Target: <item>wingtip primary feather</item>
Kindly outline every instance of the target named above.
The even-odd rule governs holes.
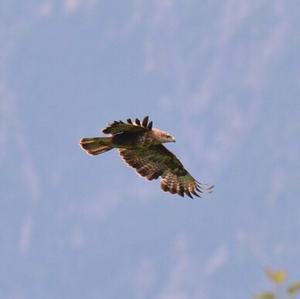
[[[129,118],[126,120],[128,124],[140,126],[145,128],[146,129],[150,130],[152,129],[153,123],[151,120],[149,123],[149,116],[145,116],[141,122],[141,120],[137,118],[136,118],[133,122],[131,118]],[[124,122],[120,121],[116,123],[120,123],[124,124]]]
[[[205,193],[204,192],[208,193],[212,193],[215,186],[216,185],[211,185],[204,183],[198,182],[200,181],[195,180],[197,184],[196,190],[201,193]]]
[[[193,198],[191,194],[187,189],[185,192],[186,196],[187,194],[192,200]]]
[[[196,196],[200,198],[202,197],[194,190],[192,190],[191,193]]]
[[[146,128],[147,128],[149,117],[147,116],[143,119],[142,124],[142,126]]]
[[[208,186],[206,190],[211,190],[212,191],[214,189],[215,185],[210,185],[209,188]]]
[[[154,122],[150,121],[147,128],[150,130],[152,130],[153,123]]]

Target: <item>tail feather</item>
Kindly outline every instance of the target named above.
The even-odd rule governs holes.
[[[97,155],[103,153],[112,149],[113,147],[111,137],[95,137],[93,138],[83,138],[80,140],[80,144],[81,148],[87,152],[89,154],[93,155]]]

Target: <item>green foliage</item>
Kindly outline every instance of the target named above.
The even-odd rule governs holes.
[[[300,282],[296,282],[298,283],[294,283],[288,286],[287,289],[288,294],[292,296],[295,296],[300,293]]]
[[[262,293],[255,297],[255,299],[274,299],[276,298],[274,293],[270,292],[266,292]]]
[[[274,271],[270,269],[268,269],[265,271],[269,278],[276,284],[282,284],[286,281],[287,277],[287,272],[283,270],[278,270]]]
[[[286,283],[288,276],[288,275],[287,271],[283,270],[276,270],[266,269],[265,272],[268,278],[275,284],[276,288],[276,292],[271,292],[269,291],[258,294],[255,298],[256,299],[267,299],[296,298],[300,293],[300,282],[293,283],[287,286]]]

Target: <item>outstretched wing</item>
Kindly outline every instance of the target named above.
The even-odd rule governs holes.
[[[151,120],[148,124],[149,118],[147,115],[143,120],[142,123],[139,119],[135,118],[137,120],[133,121],[131,119],[127,119],[127,123],[126,123],[122,121],[115,121],[111,124],[108,125],[102,132],[106,134],[112,134],[112,135],[129,132],[133,133],[144,132],[151,130],[153,124]]]
[[[136,169],[139,174],[149,180],[157,179],[160,175],[162,177],[161,184],[162,190],[167,191],[173,194],[177,193],[182,196],[187,195],[193,199],[193,195],[200,197],[202,197],[197,193],[210,192],[214,186],[207,187],[194,179],[184,167],[178,158],[164,146],[160,144],[161,145],[154,145],[146,148],[124,149],[119,149],[120,154],[127,164]]]

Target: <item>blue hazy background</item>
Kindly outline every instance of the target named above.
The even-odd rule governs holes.
[[[0,0],[0,299],[82,299],[144,298],[153,299],[219,299],[252,298],[256,293],[272,287],[263,274],[264,267],[288,269],[291,281],[300,279],[300,159],[300,3],[296,1],[274,0],[177,1],[173,0],[139,0],[117,1],[83,0]],[[191,200],[161,192],[158,182],[148,182],[138,177],[132,169],[125,167],[115,150],[97,157],[87,156],[77,145],[82,136],[97,136],[109,121],[149,115],[156,126],[176,135],[177,143],[168,145],[197,179],[216,185],[214,193],[198,200]]]

